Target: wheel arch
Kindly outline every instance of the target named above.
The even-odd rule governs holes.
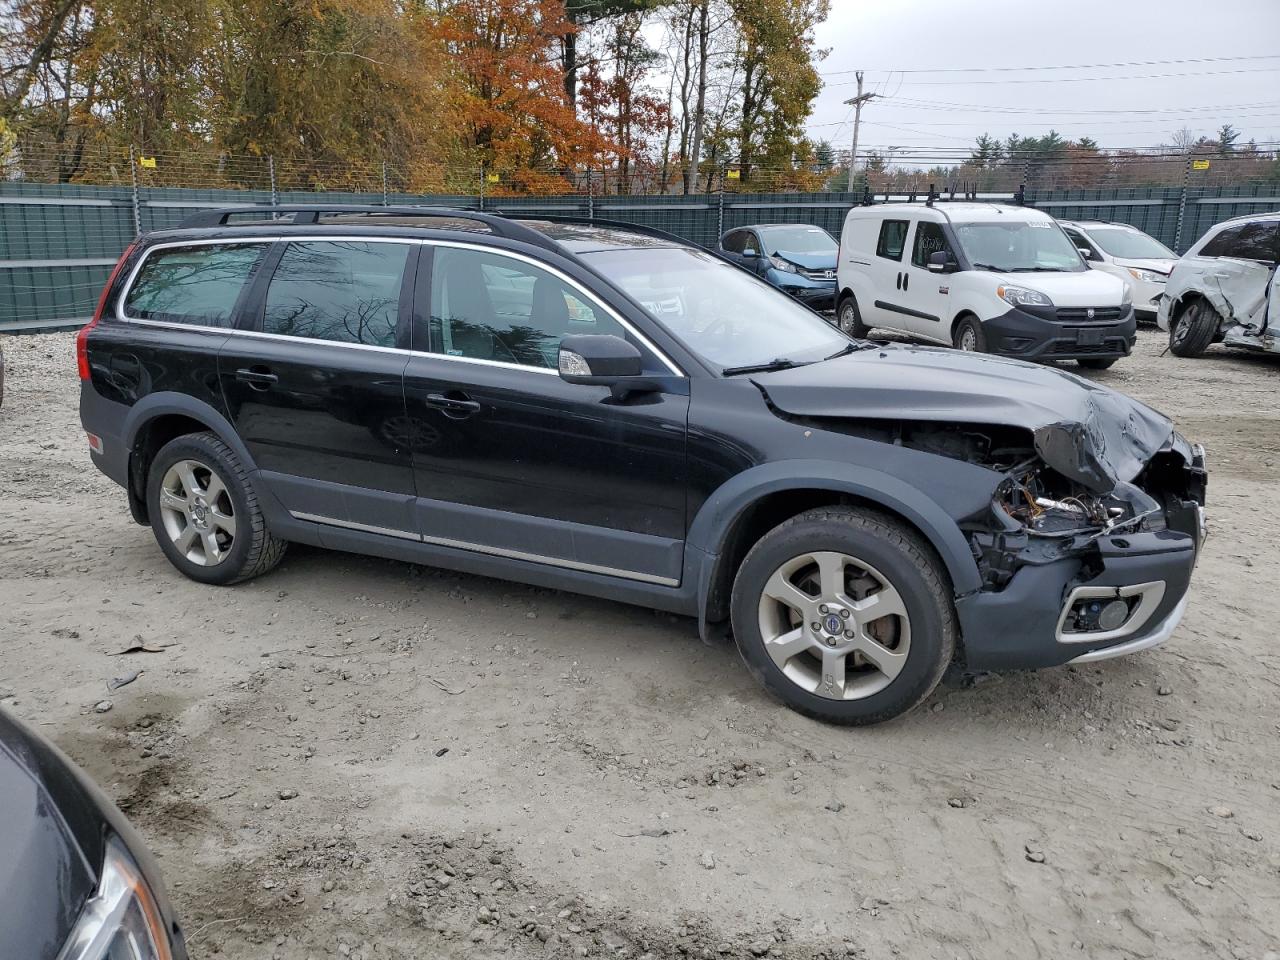
[[[709,624],[723,622],[728,616],[729,599],[735,574],[746,553],[763,535],[784,521],[815,507],[845,504],[866,507],[891,516],[919,534],[932,547],[958,596],[980,588],[981,578],[967,541],[956,523],[934,500],[904,481],[872,469],[844,464],[793,461],[754,467],[725,484],[710,497],[691,523],[688,545],[706,558],[698,600],[700,629],[705,637]]]
[[[161,392],[146,396],[132,407],[124,425],[123,436],[129,455],[129,481],[127,492],[131,513],[137,522],[146,524],[149,520],[145,499],[145,484],[150,465],[161,448],[176,437],[194,433],[211,432],[234,451],[249,470],[255,469],[252,459],[230,422],[219,412],[208,404],[184,394]]]
[[[981,328],[982,320],[978,313],[973,309],[969,307],[964,307],[956,312],[951,321],[948,333],[949,338],[954,344],[955,338],[956,330],[961,321],[967,318],[973,318]]]

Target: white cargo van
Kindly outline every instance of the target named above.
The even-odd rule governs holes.
[[[1073,243],[1049,214],[1014,204],[939,201],[932,203],[887,204],[856,207],[848,213],[839,242],[837,314],[840,327],[856,336],[865,336],[868,328],[881,328],[930,342],[1031,360],[1073,360],[1090,369],[1104,369],[1131,351],[1137,327],[1127,284],[1116,277],[1090,270]]]

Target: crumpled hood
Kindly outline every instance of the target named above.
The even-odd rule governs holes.
[[[837,251],[833,250],[827,253],[810,253],[789,252],[782,248],[773,252],[778,256],[792,263],[810,270],[836,269]]]
[[[942,349],[908,346],[887,346],[859,351],[833,360],[752,377],[776,409],[788,415],[810,418],[951,422],[1022,427],[1033,433],[1035,448],[1048,466],[1099,494],[1111,491],[1118,481],[1131,481],[1173,434],[1173,423],[1160,413],[1120,393],[1061,370],[1000,357]]]
[[[1160,273],[1167,276],[1178,262],[1178,259],[1158,258],[1117,258],[1114,262],[1118,267],[1141,269]]]

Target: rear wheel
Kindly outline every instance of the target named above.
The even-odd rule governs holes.
[[[840,330],[853,337],[863,340],[867,337],[869,330],[863,323],[856,300],[852,294],[848,294],[840,302],[837,312],[837,324]]]
[[[953,333],[953,344],[957,349],[968,352],[987,353],[987,341],[979,321],[974,316],[965,316],[957,324]]]
[[[162,551],[179,571],[198,582],[222,585],[243,581],[267,572],[280,562],[288,543],[270,535],[246,471],[235,452],[210,432],[180,436],[162,447],[151,464],[147,482],[146,499],[153,532]]]
[[[1104,370],[1109,368],[1115,363],[1118,358],[1079,358],[1076,363],[1084,369],[1095,370]]]
[[[1176,357],[1200,357],[1214,340],[1220,325],[1221,317],[1208,301],[1198,298],[1194,303],[1182,310],[1170,328],[1170,350]]]
[[[850,507],[831,507],[808,511],[776,527],[751,549],[737,573],[731,602],[734,635],[744,661],[765,687],[796,711],[828,722],[851,725],[873,724],[896,717],[920,703],[936,687],[953,655],[957,630],[948,581],[933,551],[917,534],[886,516]]]

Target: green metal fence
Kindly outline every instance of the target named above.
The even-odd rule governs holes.
[[[121,251],[140,232],[171,228],[201,209],[270,203],[272,191],[37,184],[0,181],[0,332],[81,325],[91,314],[101,287]],[[753,223],[797,222],[818,225],[837,235],[845,213],[862,197],[843,193],[752,194],[728,192],[686,196],[590,196],[485,198],[476,196],[281,192],[273,198],[280,203],[303,202],[425,204],[489,209],[498,212],[586,217],[631,222],[663,229],[696,243],[711,246],[725,230]],[[1231,217],[1280,209],[1280,185],[1262,182],[1234,187],[1181,189],[1176,187],[1027,191],[1026,201],[1061,219],[1101,219],[1133,224],[1181,253],[1214,224]],[[901,194],[876,200],[894,202],[910,199]]]

